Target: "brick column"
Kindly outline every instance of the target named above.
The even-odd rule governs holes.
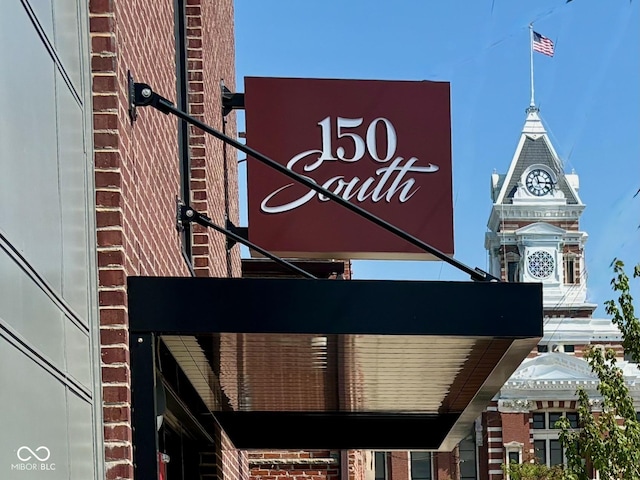
[[[388,471],[390,480],[410,480],[410,471],[409,467],[410,463],[410,452],[406,451],[393,451],[388,454]]]

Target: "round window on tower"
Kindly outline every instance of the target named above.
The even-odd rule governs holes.
[[[554,259],[551,254],[545,251],[536,251],[529,255],[527,263],[529,272],[534,278],[545,279],[551,276],[554,271]]]

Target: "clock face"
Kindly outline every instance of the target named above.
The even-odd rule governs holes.
[[[534,278],[544,279],[549,277],[553,274],[555,267],[554,257],[546,251],[536,251],[528,256],[528,266],[529,272]]]
[[[541,196],[545,195],[551,191],[553,187],[553,181],[550,174],[545,169],[535,169],[528,173],[526,180],[526,189],[532,194],[536,196]]]

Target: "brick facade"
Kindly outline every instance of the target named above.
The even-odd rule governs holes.
[[[133,478],[130,381],[126,278],[131,275],[185,276],[190,273],[181,254],[181,241],[174,228],[176,196],[180,196],[180,177],[176,119],[150,109],[138,109],[138,121],[132,125],[128,116],[127,71],[131,71],[137,81],[148,83],[160,94],[172,100],[176,98],[176,51],[174,2],[150,2],[142,0],[91,0],[90,6],[91,55],[94,127],[97,235],[106,472],[107,480]],[[215,127],[222,129],[220,80],[233,89],[235,83],[234,68],[233,1],[189,1],[187,5],[188,21],[190,110]],[[226,216],[238,223],[236,154],[216,140],[203,139],[203,133],[192,131],[191,145],[194,206],[223,226]],[[194,233],[194,264],[199,276],[238,276],[241,270],[238,247],[228,256],[222,235],[201,230]],[[219,478],[246,478],[248,473],[242,457],[221,434],[218,454]],[[235,135],[235,119],[231,115],[225,128],[230,135]],[[208,28],[203,32],[201,26],[205,21]]]
[[[529,413],[505,413],[501,415],[502,438],[504,444],[507,444],[515,442],[523,445],[524,451],[528,451],[531,443],[530,424],[530,417]]]
[[[456,447],[452,452],[438,452],[433,455],[434,480],[447,480],[460,478],[459,473],[459,460],[458,451]]]
[[[388,474],[392,480],[410,480],[410,452],[390,452],[388,455]]]
[[[231,113],[226,117],[222,117],[222,104],[221,89],[223,84],[233,92],[235,85],[233,26],[233,5],[231,1],[221,2],[189,0],[186,7],[189,102],[189,113],[195,118],[232,137],[236,136],[235,114]],[[194,127],[190,127],[191,186],[193,207],[211,218],[214,223],[224,226],[227,216],[237,226],[239,219],[238,207],[237,156],[235,150]],[[208,231],[203,227],[194,224],[194,268],[198,276],[240,276],[239,249],[234,249],[229,256],[226,250],[226,237],[219,233]],[[203,19],[206,19],[206,28],[203,28]]]
[[[340,452],[322,451],[262,451],[258,452],[248,452],[248,458],[251,479],[259,480],[338,480],[341,476],[341,465]]]

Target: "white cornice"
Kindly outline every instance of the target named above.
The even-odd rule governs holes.
[[[544,320],[544,335],[540,343],[548,343],[552,341],[556,343],[588,344],[592,342],[598,341],[621,342],[621,334],[618,328],[608,319],[576,318],[559,317],[555,318],[551,317]]]
[[[497,231],[500,224],[503,220],[507,220],[511,221],[518,220],[529,221],[533,219],[541,221],[568,220],[578,220],[583,212],[585,207],[584,205],[517,205],[509,204],[505,205],[496,203],[493,204],[488,223],[488,228],[493,231]]]
[[[519,245],[523,244],[525,240],[531,240],[530,235],[518,235],[516,231],[508,231],[496,233],[495,231],[490,231],[485,234],[485,249],[495,248],[501,245]],[[585,232],[581,232],[567,231],[564,235],[558,238],[564,245],[578,245],[582,246],[586,243],[588,236]]]

